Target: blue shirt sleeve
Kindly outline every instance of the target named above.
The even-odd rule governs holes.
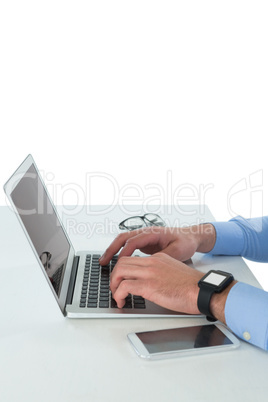
[[[226,322],[230,329],[239,337],[263,349],[268,350],[268,292],[250,285],[238,281],[231,289],[227,298],[225,309],[225,314]],[[214,247],[210,253],[220,255],[239,255],[248,259],[260,262],[268,262],[268,217],[245,219],[239,216],[227,222],[219,222],[213,223],[216,231],[216,241]]]
[[[268,292],[263,290],[241,282],[237,282],[231,289],[227,298],[225,309],[225,315],[226,323],[231,330],[240,338],[263,349],[268,350]]]
[[[268,262],[268,216],[259,218],[245,219],[239,216],[227,222],[213,222],[216,232],[216,241],[214,247],[210,253],[220,255],[239,255],[248,259],[260,262]]]

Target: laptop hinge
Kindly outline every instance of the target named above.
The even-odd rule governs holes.
[[[78,268],[79,262],[79,256],[75,256],[73,262],[72,270],[70,278],[68,292],[67,291],[66,305],[68,304],[72,304],[73,297],[75,284],[77,275]]]

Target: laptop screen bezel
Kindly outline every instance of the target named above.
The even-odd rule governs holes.
[[[59,306],[63,314],[66,315],[65,306],[66,308],[66,301],[69,285],[70,278],[74,259],[75,255],[75,250],[67,233],[63,225],[59,215],[51,197],[42,178],[34,160],[30,153],[26,158],[5,184],[4,186],[4,190],[16,216],[18,219],[24,232],[35,255],[38,263],[42,271]],[[59,296],[56,293],[48,276],[40,259],[33,243],[12,199],[12,192],[21,179],[22,179],[32,165],[33,165],[39,178],[44,190],[44,194],[46,194],[56,216],[69,244],[69,253],[67,259],[66,266],[63,279]]]

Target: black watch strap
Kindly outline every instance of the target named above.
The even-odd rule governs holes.
[[[212,296],[215,292],[215,290],[210,286],[203,283],[202,286],[199,291],[198,300],[197,302],[199,311],[203,314],[206,315],[207,320],[213,322],[218,320],[211,314],[210,307],[210,301]]]

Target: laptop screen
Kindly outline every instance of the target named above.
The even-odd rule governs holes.
[[[63,230],[42,183],[34,165],[32,164],[11,193],[12,200],[33,244],[57,295],[59,296],[70,247],[69,242]]]

